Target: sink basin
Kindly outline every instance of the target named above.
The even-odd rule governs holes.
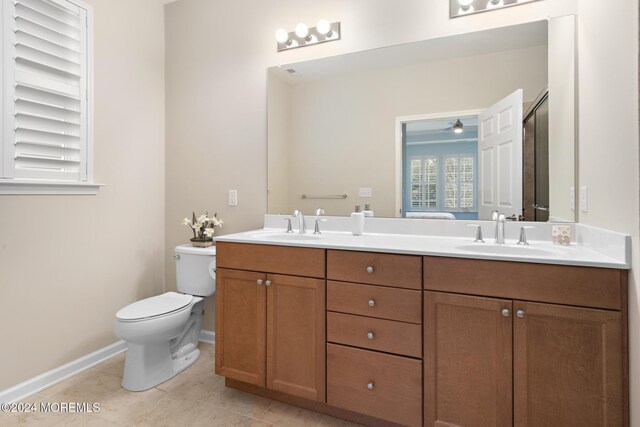
[[[470,252],[491,254],[525,256],[547,256],[552,255],[552,252],[546,250],[528,246],[510,245],[482,244],[478,244],[457,246],[456,249]]]
[[[311,234],[285,233],[286,232],[256,232],[249,235],[252,238],[263,240],[286,241],[294,242],[297,241],[311,241],[320,239],[320,236]]]

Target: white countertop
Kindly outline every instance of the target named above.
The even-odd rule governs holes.
[[[291,233],[285,233],[282,228],[266,228],[257,230],[217,237],[215,241],[302,247],[405,254],[522,262],[623,269],[629,269],[631,265],[626,261],[609,256],[586,245],[557,246],[547,241],[529,241],[530,246],[518,246],[515,240],[507,240],[506,245],[498,245],[487,239],[487,243],[474,243],[472,238],[401,234],[366,233],[360,236],[355,236],[350,233],[333,231],[324,232],[320,235]]]

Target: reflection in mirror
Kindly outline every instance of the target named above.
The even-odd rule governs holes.
[[[322,206],[328,215],[349,215],[356,205],[370,204],[376,216],[465,219],[490,219],[493,209],[519,219],[542,221],[575,221],[571,192],[575,186],[574,159],[575,143],[574,16],[542,21],[314,60],[268,69],[268,212],[290,214],[295,208],[310,213]]]

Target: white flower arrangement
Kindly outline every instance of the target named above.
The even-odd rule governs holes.
[[[212,240],[215,228],[216,227],[222,227],[224,221],[217,217],[217,213],[214,213],[213,217],[209,217],[207,213],[196,218],[194,211],[191,221],[188,217],[183,219],[182,224],[190,227],[193,232],[193,240]]]

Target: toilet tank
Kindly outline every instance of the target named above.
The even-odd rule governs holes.
[[[191,295],[205,297],[215,294],[215,283],[216,247],[200,248],[193,247],[190,243],[184,245],[180,245],[175,248],[175,253],[177,289],[179,292]]]

